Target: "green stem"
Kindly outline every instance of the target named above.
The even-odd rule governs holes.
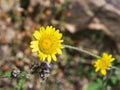
[[[108,75],[107,77],[106,75],[106,78],[103,84],[103,86],[104,90],[107,90],[107,87],[108,81],[111,76],[113,72],[112,68],[110,72]]]
[[[87,54],[92,56],[96,58],[101,58],[101,57],[92,53],[82,49],[72,46],[68,45],[64,45],[65,48],[68,48],[76,50]]]
[[[118,67],[114,66],[110,67],[113,69],[120,70]]]
[[[45,89],[47,85],[46,81],[42,83],[41,84],[41,90],[45,90]]]

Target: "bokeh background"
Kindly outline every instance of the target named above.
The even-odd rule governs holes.
[[[95,54],[100,55],[104,52],[111,53],[117,60],[113,63],[116,67],[120,68],[120,14],[120,0],[0,0],[0,72],[12,71],[16,68],[22,71],[29,70],[31,65],[35,61],[40,62],[38,57],[36,53],[32,53],[30,47],[30,41],[34,39],[32,35],[35,30],[38,30],[42,26],[52,25],[58,29],[63,33],[64,44],[71,45],[83,49],[87,50]],[[21,90],[42,90],[44,86],[44,90],[101,90],[102,84],[104,82],[103,78],[99,73],[95,73],[93,65],[95,58],[80,52],[69,49],[64,49],[62,55],[58,55],[58,61],[51,64],[51,70],[50,75],[45,82],[45,84],[40,82],[40,75],[31,75],[28,80],[26,80],[23,84],[27,86],[23,89],[18,89]],[[120,71],[114,70],[110,77],[107,81],[107,90],[120,90]],[[17,86],[19,86],[16,79],[6,78],[0,78],[0,90],[18,90],[14,88]]]

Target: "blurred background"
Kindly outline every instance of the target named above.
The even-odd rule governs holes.
[[[116,67],[120,68],[120,14],[120,0],[0,0],[0,72],[12,71],[16,68],[22,71],[30,69],[31,64],[35,61],[40,62],[36,53],[32,53],[30,47],[30,41],[33,40],[33,32],[43,26],[51,25],[55,27],[60,30],[63,34],[64,44],[72,45],[73,46],[87,50],[100,56],[104,52],[111,53],[117,60],[113,63]],[[102,84],[104,82],[102,77],[97,72],[97,75],[94,71],[93,65],[95,58],[80,52],[69,49],[64,49],[63,54],[58,56],[58,61],[51,64],[51,70],[50,75],[44,84],[40,84],[40,75],[33,75],[29,77],[29,80],[26,80],[23,84],[27,86],[22,89],[15,89],[15,87],[19,86],[16,79],[6,78],[0,78],[0,90],[42,90],[41,87],[44,87],[44,90],[101,90]],[[120,71],[113,70],[113,72],[108,80],[107,85],[107,90],[120,90]]]

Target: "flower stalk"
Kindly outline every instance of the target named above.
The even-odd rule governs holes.
[[[76,47],[68,45],[64,45],[65,48],[68,48],[76,50],[84,53],[94,57],[97,58],[101,58],[101,57],[90,52]]]

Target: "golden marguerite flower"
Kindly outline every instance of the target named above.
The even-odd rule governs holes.
[[[106,75],[107,74],[106,70],[113,65],[110,63],[112,62],[116,59],[114,58],[113,58],[111,54],[109,56],[107,53],[103,53],[102,57],[97,59],[97,60],[94,65],[95,69],[96,67],[95,72],[101,71],[99,72],[103,75]]]
[[[41,27],[40,30],[36,30],[33,35],[35,39],[36,40],[31,41],[30,46],[32,48],[32,52],[38,52],[38,56],[39,56],[41,61],[44,61],[45,59],[50,63],[52,59],[55,61],[57,60],[56,55],[57,54],[62,54],[61,48],[62,50],[64,47],[61,43],[64,41],[60,38],[62,38],[62,34],[58,31],[60,30],[54,30],[56,29],[52,26],[48,26],[45,28],[46,27]]]

